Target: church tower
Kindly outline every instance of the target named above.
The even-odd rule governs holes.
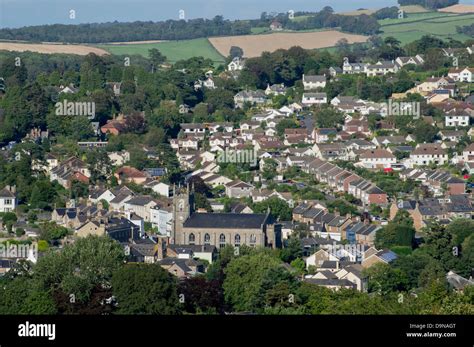
[[[173,192],[173,224],[172,239],[171,243],[178,244],[183,242],[182,238],[182,234],[183,226],[185,222],[190,216],[194,211],[194,196],[193,191],[189,190],[189,184],[186,188],[182,187],[174,187]]]

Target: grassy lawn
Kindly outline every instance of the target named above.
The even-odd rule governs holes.
[[[440,38],[447,39],[451,38],[463,41],[470,39],[467,35],[457,33],[456,27],[468,25],[474,23],[474,14],[451,15],[430,12],[428,13],[414,14],[403,20],[394,19],[379,21],[382,25],[381,29],[383,32],[382,37],[393,36],[402,42],[403,45],[419,39],[423,36],[430,34]]]
[[[210,59],[216,63],[223,63],[225,59],[222,55],[219,54],[206,38],[199,38],[199,39],[175,41],[169,41],[157,43],[133,44],[109,45],[105,44],[96,46],[108,50],[111,54],[122,55],[141,55],[147,57],[150,49],[155,48],[159,49],[161,53],[167,57],[169,62],[173,63],[180,60],[187,59],[198,56]]]
[[[260,34],[270,31],[270,29],[266,27],[252,27],[251,29],[251,33],[254,34]]]

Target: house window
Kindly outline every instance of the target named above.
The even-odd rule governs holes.
[[[219,246],[220,248],[224,248],[226,244],[226,239],[224,234],[221,234],[219,238]]]
[[[210,245],[210,236],[207,232],[204,237],[204,244],[206,245]]]
[[[239,234],[236,234],[234,238],[234,243],[236,247],[239,247],[241,242],[241,238]]]
[[[12,200],[10,199],[5,199],[4,202],[5,205],[11,205],[12,204]]]
[[[256,244],[256,236],[253,234],[251,234],[250,237],[250,244],[251,246],[255,246]]]
[[[189,236],[189,242],[187,242],[191,245],[194,245],[195,243],[195,236],[192,232]]]

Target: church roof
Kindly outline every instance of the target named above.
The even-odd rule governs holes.
[[[188,218],[184,224],[184,228],[198,228],[221,229],[260,229],[262,225],[267,222],[267,214],[247,214],[225,213],[194,213]]]

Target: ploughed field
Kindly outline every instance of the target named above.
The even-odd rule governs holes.
[[[60,53],[67,54],[86,55],[90,53],[94,53],[101,56],[109,54],[106,50],[96,47],[89,46],[85,45],[65,44],[39,43],[31,43],[9,42],[0,42],[0,50],[23,52],[29,51],[34,52],[48,54],[55,54]]]
[[[260,56],[262,52],[267,51],[272,52],[279,49],[287,49],[293,46],[299,46],[306,49],[315,49],[335,46],[338,41],[344,38],[348,40],[349,43],[366,42],[368,38],[367,36],[343,33],[335,30],[329,30],[325,31],[303,32],[292,32],[276,33],[257,35],[230,36],[222,37],[213,37],[208,39],[220,54],[227,56],[232,46],[237,46],[243,49],[245,57],[253,57]]]

